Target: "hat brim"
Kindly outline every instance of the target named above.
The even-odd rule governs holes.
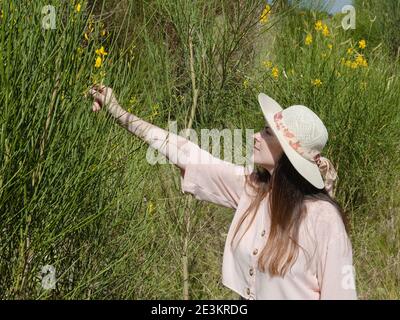
[[[286,140],[280,130],[277,129],[274,119],[274,114],[283,110],[283,108],[273,99],[269,97],[263,93],[258,94],[258,100],[262,110],[264,117],[268,124],[280,143],[281,147],[291,163],[298,172],[302,176],[308,181],[315,187],[319,189],[324,189],[324,183],[320,173],[320,171],[316,163],[310,161],[306,159],[294,150]]]

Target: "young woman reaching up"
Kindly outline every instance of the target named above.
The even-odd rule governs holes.
[[[92,110],[97,111],[104,107],[116,118],[120,125],[143,140],[163,154],[181,170],[182,180],[182,191],[193,194],[197,199],[236,209],[227,236],[223,257],[222,274],[223,284],[239,294],[244,299],[357,299],[351,244],[348,234],[348,223],[341,207],[333,198],[333,189],[336,173],[331,162],[320,155],[328,139],[328,133],[321,119],[306,106],[294,105],[284,109],[273,99],[261,93],[258,98],[266,123],[265,128],[254,135],[253,160],[256,168],[251,172],[245,167],[216,158],[189,140],[153,125],[124,110],[118,103],[110,87],[92,87],[90,92],[94,99]]]

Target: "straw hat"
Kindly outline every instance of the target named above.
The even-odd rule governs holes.
[[[302,105],[293,105],[284,109],[274,100],[263,93],[258,94],[258,100],[265,118],[270,127],[281,144],[283,150],[291,163],[298,172],[302,176],[314,186],[319,189],[325,188],[332,197],[334,195],[333,189],[337,174],[331,162],[326,158],[320,155],[328,139],[328,133],[326,127],[318,116],[308,108]]]

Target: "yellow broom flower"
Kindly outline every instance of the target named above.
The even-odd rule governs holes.
[[[310,45],[312,43],[313,39],[311,34],[307,34],[306,38],[305,39],[305,43],[306,45]]]
[[[154,211],[154,205],[150,200],[147,206],[147,214],[151,215]]]
[[[364,49],[366,46],[366,41],[363,39],[359,41],[359,48]]]
[[[322,81],[321,80],[317,78],[317,79],[312,80],[311,83],[315,86],[321,86],[322,85]]]
[[[277,67],[276,66],[272,69],[271,73],[274,78],[277,79],[279,75],[279,71]]]
[[[101,48],[96,50],[96,54],[100,56],[106,56],[108,53],[105,51],[103,45]]]
[[[323,29],[323,24],[321,20],[318,20],[315,24],[315,30],[319,31]]]
[[[328,37],[330,33],[328,28],[327,25],[324,25],[323,27],[322,34],[327,37]]]
[[[99,55],[96,59],[95,66],[96,68],[100,68],[102,65],[102,59]]]
[[[265,24],[268,20],[271,8],[268,4],[267,4],[264,9],[260,17],[260,23]]]
[[[359,66],[367,67],[368,65],[367,61],[362,54],[357,54],[355,61]]]
[[[263,65],[267,68],[271,68],[272,66],[272,62],[270,61],[263,61]]]

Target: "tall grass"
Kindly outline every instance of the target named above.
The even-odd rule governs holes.
[[[255,95],[262,91],[275,98],[286,107],[292,104],[304,104],[316,111],[326,123],[330,136],[326,151],[328,157],[337,165],[340,181],[335,195],[350,215],[354,226],[352,237],[358,289],[361,298],[398,298],[399,272],[399,198],[396,194],[399,168],[399,66],[393,21],[396,10],[367,0],[356,4],[360,27],[346,32],[340,26],[341,16],[329,18],[325,15],[276,2],[266,24],[260,24],[259,20],[265,1],[127,1],[52,1],[56,11],[56,29],[43,30],[41,11],[47,0],[1,3],[0,34],[0,105],[1,109],[0,188],[0,297],[8,299],[107,299],[184,298],[184,272],[181,255],[187,253],[188,292],[190,298],[236,298],[235,294],[222,286],[220,277],[224,241],[232,216],[230,210],[188,199],[180,193],[179,171],[171,165],[151,165],[146,162],[147,146],[121,128],[104,112],[92,114],[90,99],[84,95],[93,83],[102,82],[113,87],[122,106],[136,115],[161,127],[166,127],[168,120],[177,120],[179,130],[193,120],[193,128],[261,128],[263,120]],[[53,290],[44,289],[42,269],[47,265],[55,267],[57,281]],[[346,65],[346,60],[354,61],[357,50],[368,62],[368,67]],[[191,114],[193,99],[193,73],[199,92],[195,114]],[[328,26],[330,33],[327,37],[315,29],[315,22],[320,19]],[[99,69],[94,66],[101,45],[107,52]],[[383,25],[388,31],[384,39],[379,38]],[[305,37],[310,32],[313,42],[306,46]],[[366,48],[360,49],[357,42],[366,39]],[[349,47],[353,48],[352,56],[346,52]]]
[[[260,90],[267,92],[287,106],[291,104],[304,104],[316,111],[327,125],[330,136],[325,153],[337,167],[339,176],[336,197],[350,216],[354,229],[351,235],[354,249],[354,259],[360,298],[399,299],[399,272],[398,255],[400,226],[397,217],[399,213],[398,181],[399,173],[399,103],[400,99],[399,58],[393,47],[398,38],[388,36],[394,31],[390,27],[400,12],[399,7],[390,6],[370,1],[356,2],[357,24],[356,29],[344,30],[341,26],[342,14],[331,17],[323,13],[295,10],[291,11],[272,33],[276,35],[273,59],[253,71],[254,94]],[[315,24],[319,20],[330,30],[324,34]],[[276,79],[270,75],[273,65],[280,71]],[[360,40],[365,40],[367,45],[363,48]],[[313,42],[306,43],[307,34]],[[380,37],[384,29],[386,36]]]

